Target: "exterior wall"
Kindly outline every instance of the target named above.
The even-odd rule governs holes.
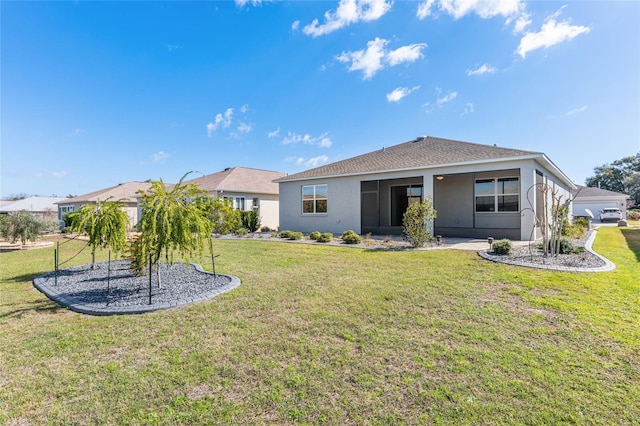
[[[280,183],[279,195],[281,207],[279,216],[280,229],[298,231],[305,233],[316,231],[338,234],[350,229],[360,233],[360,186],[361,176],[346,177],[287,182]],[[315,214],[302,214],[302,185],[312,185],[327,184],[328,199],[327,204],[327,213]]]
[[[526,159],[515,161],[506,161],[407,171],[394,171],[372,174],[286,182],[280,182],[280,228],[308,233],[313,231],[341,233],[349,229],[361,232],[360,181],[385,180],[422,177],[424,197],[432,196],[437,213],[435,222],[427,225],[430,231],[446,236],[510,238],[516,240],[529,240],[536,232],[536,201],[535,196],[536,170],[542,172],[546,182],[565,198],[570,197],[570,188],[535,160]],[[520,187],[520,211],[511,213],[474,213],[474,188],[475,178],[518,176]],[[302,185],[327,184],[328,200],[328,210],[327,214],[302,215]],[[384,205],[390,191],[380,188],[380,206]],[[386,219],[382,217],[385,212],[381,211],[381,222]],[[439,181],[435,176],[443,176]]]
[[[260,199],[260,206],[259,208],[261,220],[261,226],[267,226],[272,229],[277,229],[279,225],[279,200],[277,195],[262,195],[257,197]]]

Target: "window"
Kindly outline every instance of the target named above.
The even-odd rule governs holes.
[[[63,215],[74,211],[74,206],[61,206],[60,209],[61,214]]]
[[[306,185],[302,186],[302,212],[305,214],[327,213],[328,210],[327,205],[328,200],[327,191],[327,187],[326,183],[321,185]]]
[[[519,179],[511,177],[509,178],[483,179],[476,180],[475,185],[475,212],[519,212]]]
[[[223,198],[226,200],[231,200],[232,206],[235,210],[245,210],[245,197],[233,196],[227,196]]]
[[[254,197],[252,203],[252,208],[255,210],[259,210],[260,206],[260,199],[258,197]]]

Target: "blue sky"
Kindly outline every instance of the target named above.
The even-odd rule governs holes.
[[[241,1],[231,2],[1,2],[1,196],[19,193],[46,195],[78,195],[132,180],[160,179],[175,183],[188,171],[195,170],[194,178],[237,165],[293,173],[426,135],[543,152],[579,185],[599,166],[640,151],[640,1],[486,1],[438,0],[416,1]]]

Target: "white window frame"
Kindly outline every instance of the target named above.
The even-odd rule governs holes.
[[[311,185],[301,185],[301,209],[303,215],[324,215],[328,214],[328,184],[313,184]],[[305,199],[305,188],[312,188],[312,194],[310,194],[312,198],[308,199]],[[308,201],[312,201],[313,211],[305,211],[305,202],[310,202]],[[319,202],[324,201],[325,208],[324,211],[318,211]],[[318,195],[319,191],[318,191],[321,187],[325,188],[323,192],[327,195],[326,196]]]
[[[493,214],[516,213],[520,211],[520,178],[517,176],[503,176],[505,177],[487,178],[477,178],[474,182],[474,212],[477,214]],[[517,205],[515,210],[508,210],[500,209],[499,197],[515,197],[517,198]],[[478,198],[481,197],[485,198],[492,197],[493,199],[493,210],[488,211],[478,210]],[[478,182],[484,182],[488,183],[489,181],[493,182],[493,190],[492,194],[477,194],[476,190]],[[517,184],[517,192],[500,192],[499,187],[499,183],[502,181],[515,181]]]

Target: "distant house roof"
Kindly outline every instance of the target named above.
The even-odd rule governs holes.
[[[594,187],[578,186],[577,189],[572,191],[572,194],[576,199],[592,197],[618,197],[631,198],[627,195],[622,193]]]
[[[558,174],[573,186],[568,178],[540,152],[513,149],[433,137],[425,136],[407,142],[392,146],[298,173],[287,176],[277,181],[282,182],[311,178],[364,174],[394,170],[408,170],[469,163],[476,163],[523,158],[538,158],[544,161],[557,170]]]
[[[22,210],[26,210],[32,212],[36,212],[57,211],[56,203],[66,199],[62,197],[47,197],[33,196],[23,199],[14,201],[0,206],[0,212],[5,213],[13,212]]]
[[[56,204],[61,205],[83,203],[102,201],[109,199],[112,201],[116,201],[121,200],[127,202],[135,203],[137,201],[136,194],[139,190],[146,191],[151,187],[151,182],[146,182],[133,181],[124,183],[104,189],[71,198],[64,199]]]
[[[236,192],[266,194],[279,194],[279,189],[278,184],[272,181],[283,177],[285,174],[280,172],[240,167],[232,167],[222,171],[187,181],[185,183],[199,184],[200,188],[208,192]]]

